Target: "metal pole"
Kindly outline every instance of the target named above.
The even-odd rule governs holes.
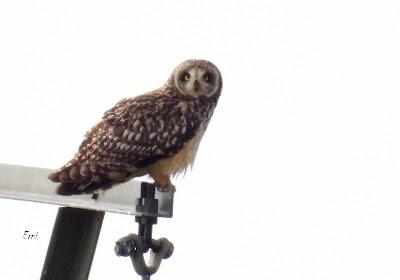
[[[75,208],[63,207],[59,209],[54,226],[48,249],[41,276],[41,280],[87,280],[88,278],[93,258],[104,216],[104,212]]]

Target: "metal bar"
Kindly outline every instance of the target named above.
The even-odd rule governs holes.
[[[59,209],[54,226],[41,276],[41,280],[84,280],[88,279],[89,274],[105,212],[65,207]]]
[[[46,178],[50,174],[51,170],[42,168],[0,164],[0,198],[30,201],[44,203],[54,204],[77,208],[81,208],[108,212],[112,212],[133,215],[142,215],[138,213],[134,204],[135,198],[140,197],[141,191],[140,182],[132,180],[126,183],[117,186],[99,195],[98,199],[94,200],[91,195],[60,196],[54,193],[57,185]],[[156,189],[155,196],[158,201],[158,211],[157,217],[172,217],[173,192],[160,192]]]

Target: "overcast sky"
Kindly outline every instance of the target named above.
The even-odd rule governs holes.
[[[173,180],[177,188],[173,219],[160,219],[154,230],[154,238],[165,236],[176,245],[173,256],[162,263],[159,271],[152,279],[192,279],[351,280],[400,279],[400,124],[400,1],[310,1],[84,1],[0,1],[0,162],[57,169],[73,156],[87,130],[118,100],[156,89],[164,83],[176,65],[189,58],[203,58],[215,63],[223,74],[224,86],[219,103],[200,147],[193,171]],[[39,279],[57,208],[57,206],[2,200],[0,204],[0,258],[2,279]],[[138,279],[128,259],[116,257],[113,250],[115,240],[137,230],[133,216],[106,214],[89,280]],[[22,237],[24,230],[39,232],[39,239],[26,241]]]

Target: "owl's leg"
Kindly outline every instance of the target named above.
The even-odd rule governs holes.
[[[157,184],[156,186],[158,191],[163,192],[176,192],[176,189],[174,185],[173,184],[169,184],[171,185],[161,187],[157,187]]]
[[[170,178],[170,176],[165,174],[154,174],[150,174],[153,179],[154,179],[154,184],[160,192],[174,192],[176,191],[175,186],[171,183]]]

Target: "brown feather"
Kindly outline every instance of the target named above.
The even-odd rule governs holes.
[[[72,180],[77,181],[80,177],[79,170],[78,172],[78,167],[76,166],[72,166],[69,173],[71,179],[74,179]]]

